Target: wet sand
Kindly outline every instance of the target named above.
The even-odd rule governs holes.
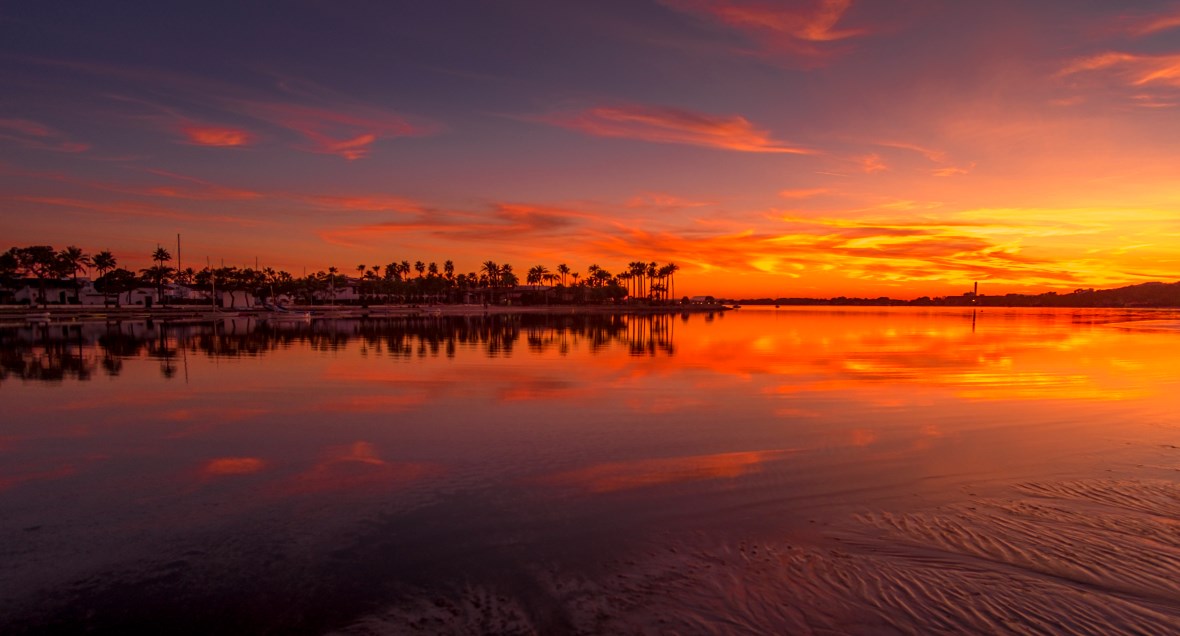
[[[1155,480],[1085,480],[1019,484],[1002,498],[978,498],[924,511],[855,513],[815,538],[790,537],[734,542],[703,535],[693,538],[673,537],[589,576],[536,565],[532,590],[524,594],[510,586],[474,580],[448,590],[407,590],[405,597],[332,633],[337,634],[549,634],[759,634],[782,633],[880,634],[944,633],[1139,634],[1175,633],[1180,623],[1180,498],[1175,482]]]

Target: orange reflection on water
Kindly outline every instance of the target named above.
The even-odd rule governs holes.
[[[424,394],[408,395],[355,395],[326,400],[311,406],[313,410],[337,413],[374,413],[405,410],[428,402],[430,397]]]
[[[983,313],[973,329],[970,313],[873,310],[745,310],[727,319],[735,328],[712,329],[692,322],[679,328],[676,357],[645,359],[639,364],[706,368],[715,374],[709,380],[719,387],[723,375],[749,382],[760,377],[779,381],[762,390],[782,396],[829,393],[868,399],[871,388],[894,387],[890,397],[872,396],[875,406],[907,406],[915,394],[896,391],[902,387],[949,390],[956,398],[981,401],[1056,399],[1110,401],[1149,397],[1151,385],[1143,382],[1144,361],[1157,361],[1164,366],[1176,347],[1158,348],[1158,343],[1144,337],[1134,338],[1101,324],[1103,314],[1078,319],[1065,312],[1047,312],[1039,324],[1035,315],[1005,315],[1000,311]],[[1137,365],[1135,374],[1128,373],[1129,365]],[[1094,319],[1094,324],[1069,322]]]
[[[254,473],[263,469],[266,464],[263,460],[253,457],[225,457],[208,461],[201,469],[201,473],[206,476],[238,475]]]
[[[0,491],[4,491],[25,482],[60,479],[77,474],[78,468],[70,462],[54,468],[40,469],[31,468],[0,476]]]
[[[768,450],[679,457],[647,459],[632,461],[603,463],[576,470],[558,473],[538,478],[538,482],[546,485],[572,488],[591,493],[605,493],[673,483],[715,479],[734,478],[761,470],[762,464],[796,451],[786,450]]]
[[[324,458],[307,471],[297,475],[288,482],[286,490],[299,494],[316,494],[335,491],[363,490],[396,488],[441,473],[443,468],[436,464],[420,462],[393,462],[379,458],[376,446],[368,441],[358,441],[346,446],[334,447],[326,452]]]

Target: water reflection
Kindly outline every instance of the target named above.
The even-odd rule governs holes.
[[[1175,539],[1175,357],[1180,354],[1180,333],[1126,331],[1105,325],[1135,317],[1125,312],[984,312],[972,313],[857,310],[742,311],[725,316],[496,316],[267,322],[244,319],[195,324],[136,322],[2,327],[4,424],[0,436],[0,632],[111,631],[149,626],[156,631],[338,633],[481,631],[501,609],[520,633],[727,633],[737,625],[751,633],[993,632],[1080,617],[1096,626],[1132,625],[1147,634],[1176,619],[1180,544]]]
[[[185,323],[144,320],[58,324],[36,324],[0,327],[0,381],[11,378],[28,381],[91,380],[99,369],[108,376],[119,376],[128,358],[144,357],[160,361],[161,376],[174,378],[183,357],[197,353],[214,359],[260,356],[298,346],[317,351],[339,351],[357,345],[362,353],[401,358],[454,357],[459,349],[476,350],[491,358],[511,356],[522,344],[532,353],[556,352],[562,356],[583,345],[591,354],[613,345],[623,345],[632,356],[674,355],[674,315],[558,315],[513,315],[338,319],[307,321],[271,321],[251,317]]]

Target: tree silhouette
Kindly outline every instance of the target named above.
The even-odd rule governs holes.
[[[68,246],[60,251],[57,256],[60,266],[60,271],[70,276],[74,287],[74,300],[75,304],[80,304],[80,288],[77,277],[78,272],[87,270],[92,264],[91,257],[80,248],[76,246]]]

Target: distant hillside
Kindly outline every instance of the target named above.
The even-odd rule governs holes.
[[[813,305],[926,306],[1089,307],[1180,307],[1180,282],[1170,283],[1151,282],[1106,290],[1079,289],[1067,294],[1052,292],[1034,295],[1022,294],[1008,294],[1000,296],[981,294],[977,296],[969,292],[959,296],[937,297],[923,297],[911,300],[899,300],[886,297],[870,298],[855,298],[841,297],[826,299],[804,298],[768,298],[733,300],[725,300],[721,302],[754,305]]]

